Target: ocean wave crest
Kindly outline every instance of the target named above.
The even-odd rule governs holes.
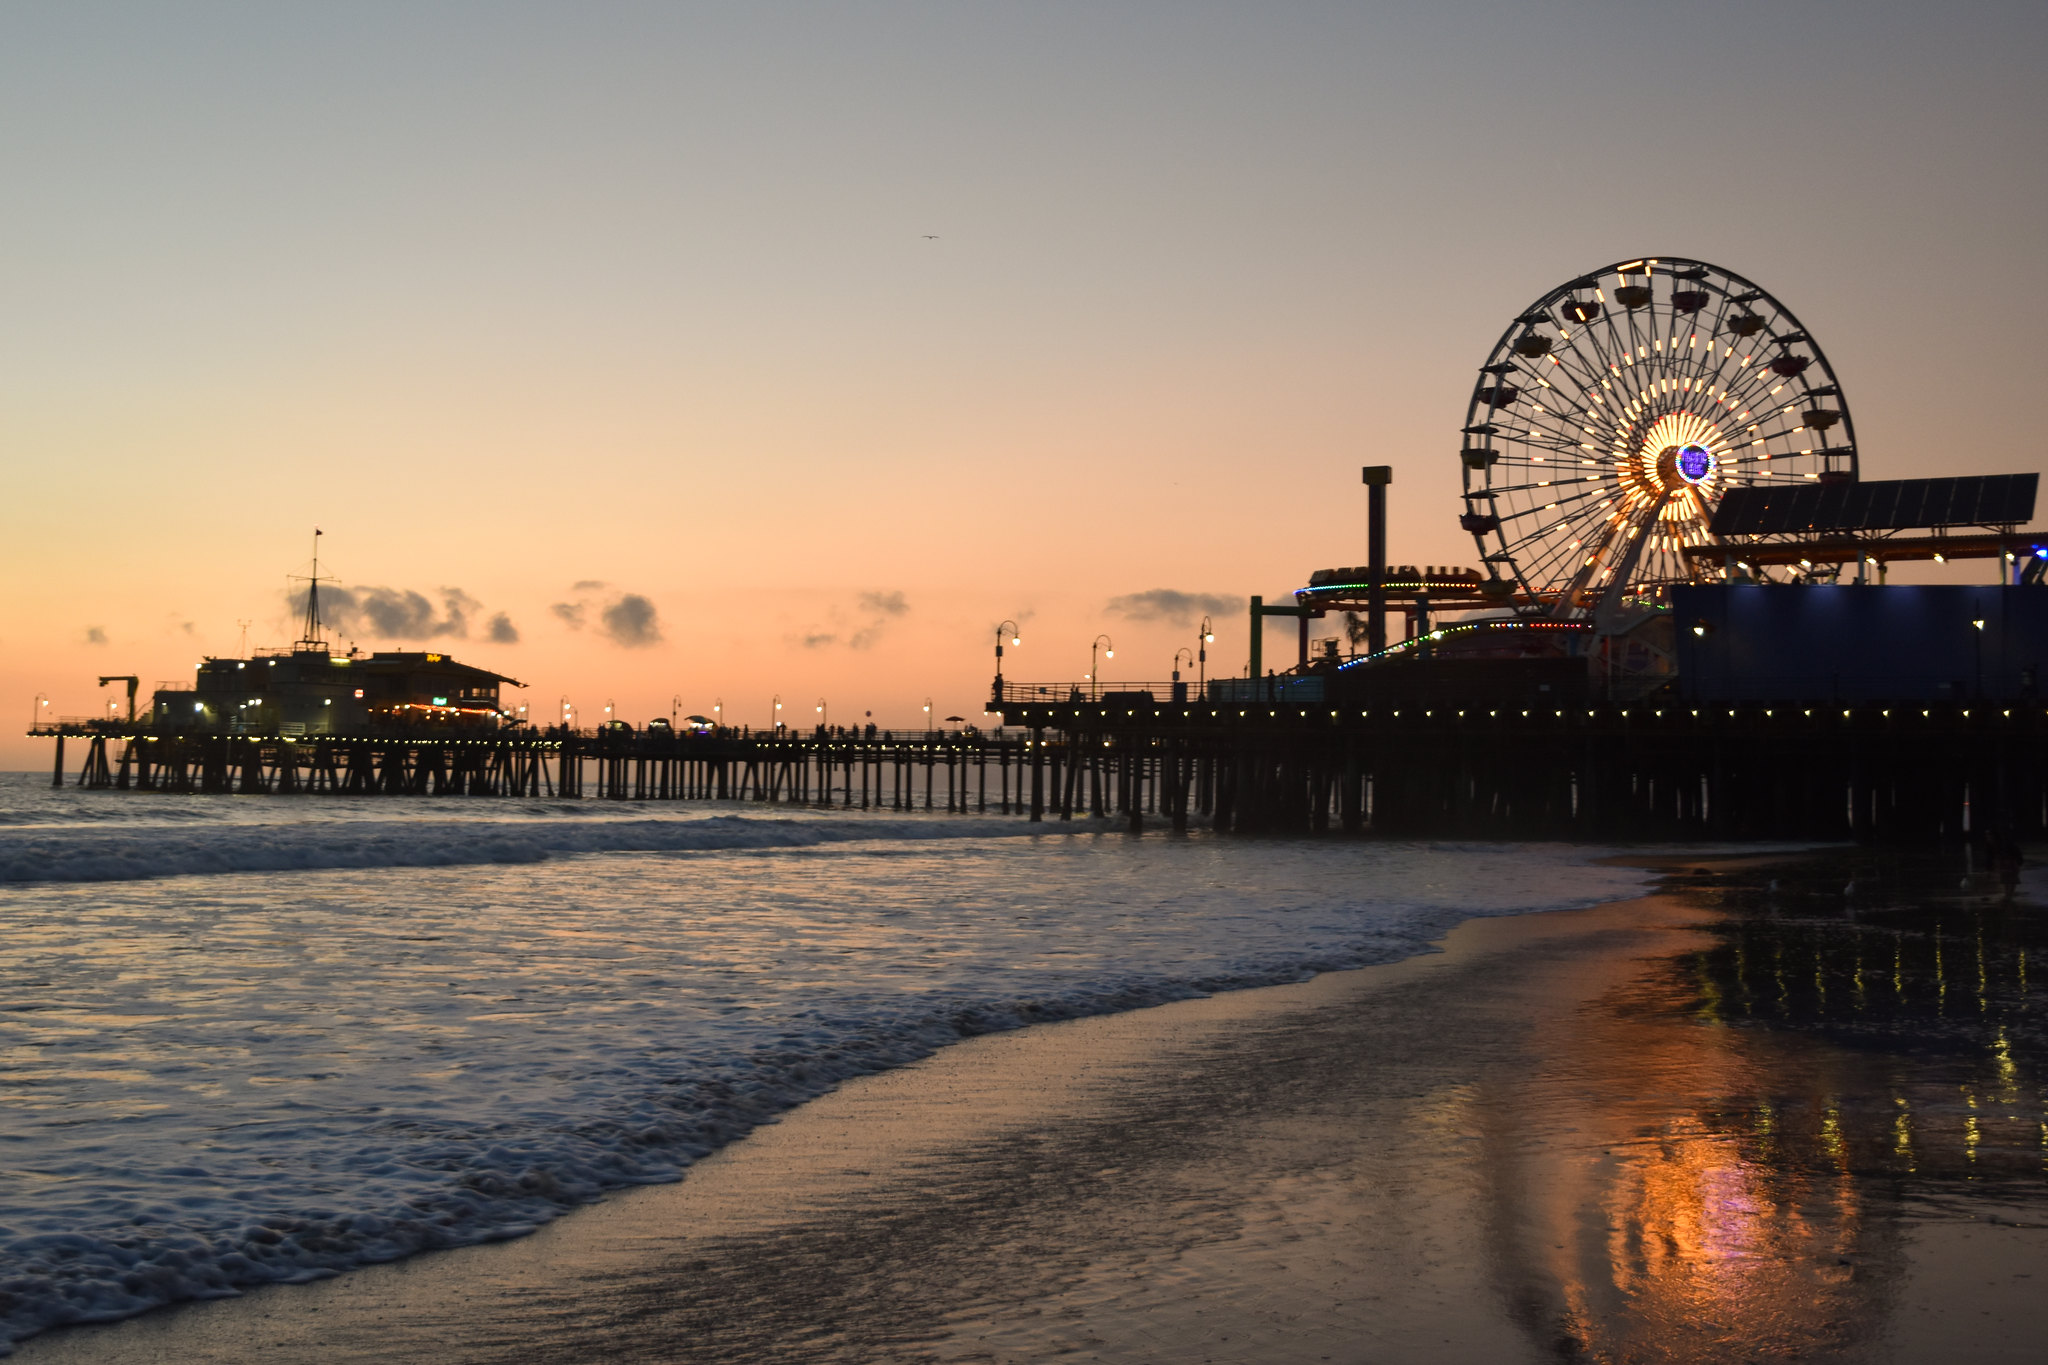
[[[0,829],[0,883],[130,881],[166,877],[261,872],[532,863],[561,855],[618,852],[651,853],[791,848],[870,840],[925,840],[1011,836],[1046,831],[1011,818],[843,819],[712,816],[680,819],[349,821],[188,826]]]

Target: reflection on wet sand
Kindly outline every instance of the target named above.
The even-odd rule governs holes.
[[[1854,871],[1864,894],[1844,900],[1845,869],[1826,860],[1726,884],[1703,877],[1674,897],[1461,926],[1441,957],[971,1042],[920,1065],[848,1086],[707,1162],[679,1186],[636,1193],[513,1242],[27,1345],[26,1362],[436,1361],[951,1362],[1119,1361],[1378,1362],[1873,1360],[2034,1361],[2048,1321],[2029,1274],[2048,1279],[2048,1235],[2014,1227],[2043,1222],[2042,1039],[2026,975],[2041,946],[2032,912],[1891,891],[1883,867]]]
[[[1500,1073],[1474,1106],[1486,1126],[1491,1264],[1510,1312],[1542,1354],[1613,1361],[1861,1354],[1883,1340],[1906,1262],[1901,1243],[1908,1207],[2039,1202],[2048,1128],[2042,1121],[2039,1031],[2028,1011],[2027,965],[2035,923],[2026,913],[1976,900],[1917,906],[1904,897],[1856,908],[1816,889],[1759,894],[1738,886],[1721,895],[1732,914],[1709,929],[1711,944],[1657,964],[1568,1017],[1533,1074]],[[1570,1138],[1530,1142],[1530,1124]]]

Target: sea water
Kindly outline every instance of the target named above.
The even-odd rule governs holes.
[[[44,778],[0,775],[0,1348],[53,1324],[109,1320],[167,1302],[316,1277],[415,1252],[518,1235],[612,1188],[677,1179],[692,1161],[847,1077],[909,1062],[964,1036],[1404,958],[1465,917],[1589,905],[1638,890],[1646,876],[1570,846],[1241,839],[1124,833],[1104,826],[745,805],[392,798],[183,796],[51,789]]]

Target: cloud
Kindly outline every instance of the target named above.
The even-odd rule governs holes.
[[[806,649],[818,649],[841,645],[854,650],[867,650],[877,644],[889,623],[906,615],[912,609],[903,590],[871,590],[858,593],[852,611],[836,607],[829,613],[835,629],[813,626],[794,638]],[[849,616],[857,618],[858,622],[848,630]]]
[[[99,626],[90,626],[85,633],[85,643],[92,645],[103,645],[107,643],[108,638],[104,629]]]
[[[349,586],[326,584],[321,587],[319,604],[323,628],[336,636],[400,641],[469,637],[471,619],[482,611],[482,604],[458,587],[442,587],[431,597],[423,592],[380,586]],[[290,592],[288,600],[294,619],[304,619],[307,595],[303,588]]]
[[[904,592],[900,590],[885,591],[867,591],[859,594],[858,603],[861,610],[871,615],[882,617],[898,617],[908,612],[909,608]]]
[[[490,620],[486,629],[486,637],[491,643],[514,644],[520,640],[520,633],[507,614],[499,611]]]
[[[1185,592],[1163,588],[1114,597],[1107,604],[1107,611],[1134,621],[1194,626],[1201,615],[1226,616],[1246,610],[1247,599],[1236,596]]]
[[[649,647],[663,640],[656,608],[649,598],[628,592],[603,608],[600,615],[602,633],[619,645],[630,648]]]
[[[645,595],[628,592],[612,592],[608,583],[602,580],[581,580],[570,587],[575,599],[551,604],[550,612],[572,630],[581,630],[592,624],[593,613],[598,633],[620,646],[630,648],[648,647],[662,642],[663,638],[656,605]]]

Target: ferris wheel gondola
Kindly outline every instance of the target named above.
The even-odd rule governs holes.
[[[1606,617],[1631,600],[1659,597],[1665,587],[1723,572],[1709,557],[1685,556],[1686,547],[1710,544],[1709,522],[1722,494],[1731,486],[1855,479],[1857,463],[1853,424],[1838,380],[1820,348],[1788,308],[1755,284],[1719,267],[1689,259],[1645,258],[1612,265],[1554,288],[1514,318],[1480,370],[1463,431],[1464,529],[1475,536],[1489,580],[1515,596],[1526,615]]]

